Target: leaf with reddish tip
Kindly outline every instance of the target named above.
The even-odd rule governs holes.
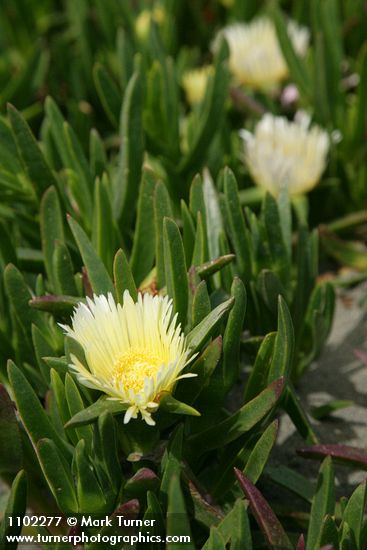
[[[260,492],[242,472],[236,468],[234,468],[235,474],[246,497],[249,501],[251,510],[268,544],[269,548],[274,549],[291,549],[293,548],[282,526],[272,510]]]
[[[46,311],[55,314],[62,314],[66,315],[71,314],[73,310],[79,303],[85,301],[81,298],[72,296],[60,295],[46,295],[44,296],[35,297],[29,300],[29,305],[34,308],[42,311]]]
[[[196,267],[198,275],[202,278],[206,278],[212,275],[230,263],[235,259],[235,254],[228,254],[219,257],[215,259],[209,261]]]
[[[296,550],[305,550],[305,541],[304,536],[302,533],[299,538],[297,543]]]
[[[136,472],[134,476],[129,479],[126,483],[124,487],[124,493],[126,497],[139,496],[143,496],[149,491],[154,491],[158,488],[160,483],[158,477],[151,469],[143,467]]]
[[[355,349],[354,351],[353,349],[353,354],[365,365],[367,366],[367,353],[364,351],[359,349]]]
[[[327,456],[330,456],[337,461],[341,462],[346,465],[355,466],[367,471],[367,455],[363,449],[340,444],[321,444],[297,449],[297,454],[305,458],[317,459],[322,459]]]
[[[138,499],[134,498],[124,503],[120,506],[113,512],[112,517],[118,516],[122,516],[126,518],[134,519],[139,515],[140,509],[140,504]]]

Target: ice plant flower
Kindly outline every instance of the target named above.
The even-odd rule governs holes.
[[[238,84],[244,85],[255,90],[267,90],[275,88],[288,76],[288,68],[279,45],[274,24],[267,17],[260,17],[249,23],[236,23],[228,26],[220,31],[227,41],[229,48],[229,68]],[[306,52],[309,41],[309,30],[299,26],[291,20],[288,24],[288,33],[297,54],[302,57]]]
[[[138,294],[138,301],[134,302],[127,290],[123,297],[123,305],[116,304],[112,294],[96,296],[77,306],[72,317],[72,327],[61,325],[65,332],[78,342],[83,348],[88,366],[87,369],[76,356],[72,356],[71,366],[80,382],[88,387],[102,391],[113,399],[121,402],[127,406],[123,423],[128,423],[131,418],[137,418],[139,412],[148,425],[156,424],[150,414],[159,408],[159,400],[161,392],[171,392],[179,379],[192,376],[192,374],[179,375],[189,360],[190,353],[186,345],[185,338],[177,321],[177,315],[173,316],[171,300],[167,297]]]
[[[317,126],[309,127],[309,117],[304,117],[297,121],[292,122],[283,117],[277,117],[270,114],[265,114],[255,127],[253,134],[244,129],[239,133],[244,140],[245,152],[245,161],[251,175],[255,182],[277,197],[283,187],[287,188],[290,195],[302,194],[311,190],[318,182],[325,168],[330,142],[327,132]]]
[[[148,37],[151,23],[153,21],[158,25],[162,24],[165,18],[165,11],[160,7],[158,6],[151,10],[146,9],[140,12],[135,21],[135,28],[136,34],[141,41],[145,41]]]
[[[204,98],[210,74],[214,71],[212,66],[208,65],[203,67],[184,72],[182,79],[182,85],[186,95],[188,101],[190,105],[194,106],[201,102]]]

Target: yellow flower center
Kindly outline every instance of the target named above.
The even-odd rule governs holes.
[[[163,358],[151,352],[143,350],[129,350],[119,356],[115,362],[113,376],[115,381],[121,383],[126,390],[133,389],[136,393],[144,389],[144,379],[154,377],[158,370],[158,369],[164,362]]]

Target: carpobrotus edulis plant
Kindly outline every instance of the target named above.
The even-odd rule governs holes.
[[[102,391],[112,398],[128,405],[123,422],[128,423],[131,418],[137,418],[139,412],[147,424],[155,425],[151,415],[159,407],[159,397],[162,392],[171,392],[179,378],[195,376],[189,373],[179,376],[189,359],[189,354],[181,328],[176,322],[178,317],[172,315],[172,301],[167,297],[138,294],[138,301],[134,302],[128,291],[125,291],[123,305],[116,304],[112,294],[96,296],[92,299],[87,298],[87,304],[81,303],[75,310],[72,320],[72,328],[63,325],[64,330],[83,347],[89,370],[73,355],[71,368],[76,372],[79,382],[88,387]]]
[[[246,130],[241,130],[241,136],[244,140],[245,154],[245,162],[254,181],[277,197],[282,188],[286,187],[290,195],[296,195],[306,193],[316,186],[326,166],[330,142],[327,132],[316,125],[309,127],[309,117],[304,117],[299,121],[290,121],[283,117],[277,117],[267,113],[256,125],[253,134]]]
[[[255,90],[267,90],[276,88],[288,75],[288,68],[279,45],[274,24],[267,17],[260,17],[250,23],[237,23],[227,26],[220,32],[226,39],[230,50],[229,61],[229,68],[238,84],[243,85]],[[304,56],[307,50],[309,42],[309,32],[307,28],[298,26],[294,21],[289,21],[287,29],[295,51],[300,56]]]

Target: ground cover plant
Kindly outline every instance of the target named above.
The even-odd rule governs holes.
[[[83,547],[245,549],[363,549],[367,546],[366,481],[341,497],[335,487],[335,464],[366,471],[367,455],[363,449],[321,441],[297,393],[304,377],[319,375],[308,368],[323,350],[332,326],[337,289],[366,280],[366,98],[367,64],[365,33],[367,15],[362,1],[263,2],[232,0],[140,0],[3,1],[0,6],[1,81],[0,113],[0,473],[2,481],[0,545],[16,549],[18,534],[37,537],[40,548],[53,535],[55,548]],[[282,416],[288,416],[305,443],[298,456],[320,462],[318,479],[310,479],[288,465],[270,466]],[[348,403],[332,401],[313,413],[320,419]],[[119,524],[118,516],[143,522],[139,526]],[[97,522],[82,525],[83,515]],[[41,517],[61,519],[44,523]]]

